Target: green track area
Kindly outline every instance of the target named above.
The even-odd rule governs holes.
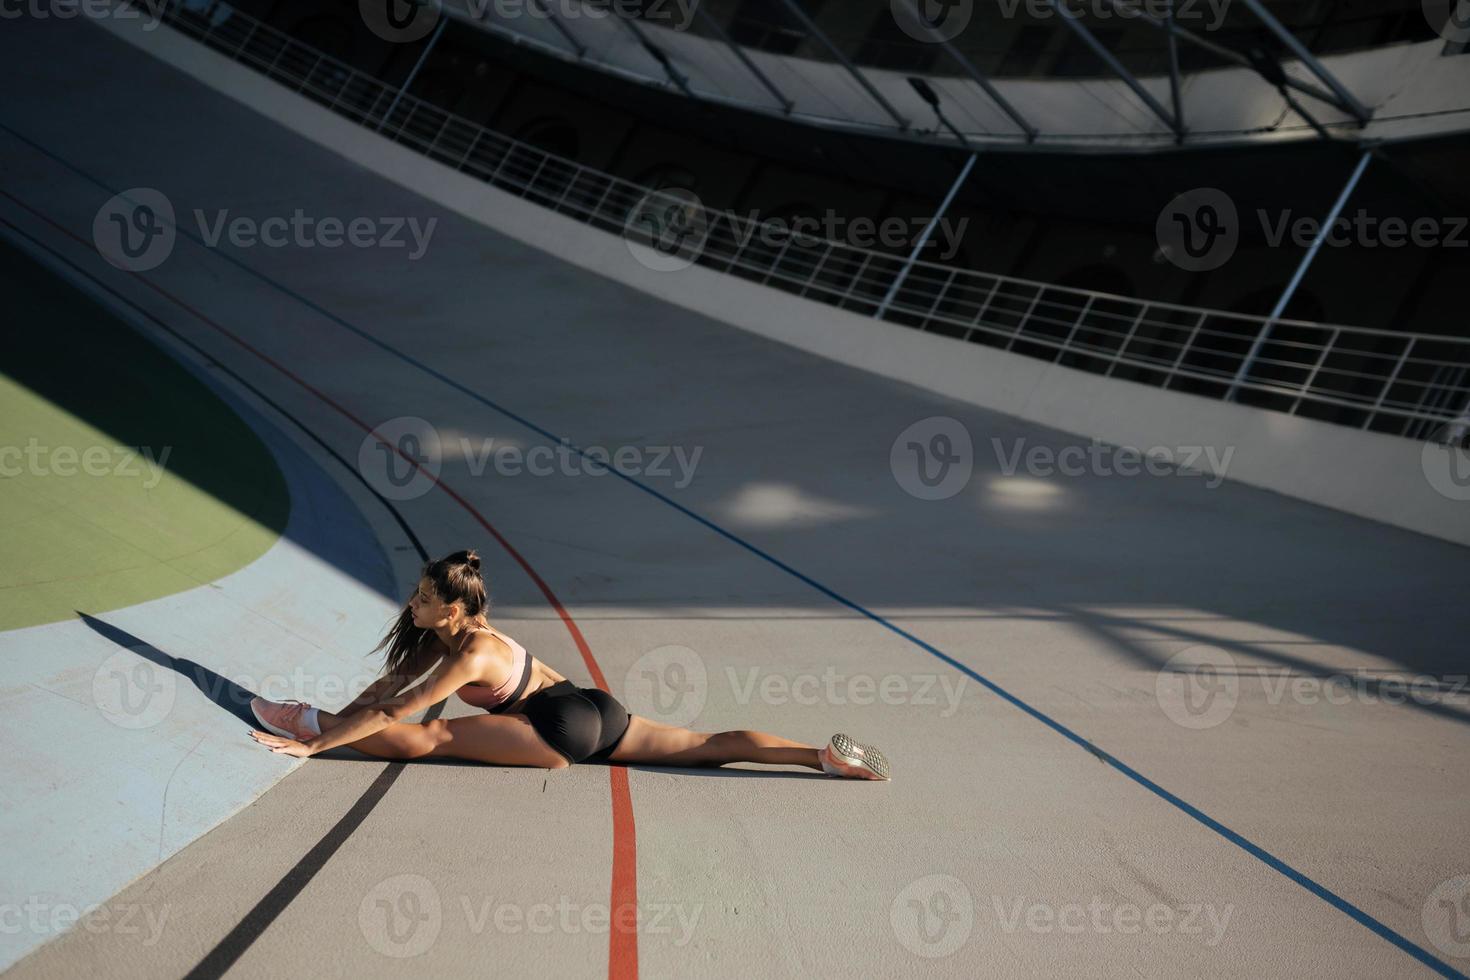
[[[276,542],[290,513],[289,491],[274,459],[257,435],[214,393],[136,331],[8,243],[0,242],[0,290],[7,312],[0,330],[0,631],[109,611],[203,585],[253,562]]]

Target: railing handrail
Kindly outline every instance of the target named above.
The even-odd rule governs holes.
[[[1451,421],[1460,410],[1457,404],[1429,410],[1428,403],[1466,399],[1470,338],[1269,317],[1114,294],[920,260],[913,264],[884,318],[919,317],[920,325],[944,324],[1005,341],[1005,350],[1019,342],[1108,363],[1108,376],[1120,365],[1164,376],[1164,388],[1176,377],[1222,384],[1232,381],[1233,373],[1185,361],[1189,354],[1229,360],[1242,354],[1197,344],[1202,334],[1241,343],[1270,330],[1322,331],[1328,340],[1322,345],[1287,339],[1266,342],[1254,363],[1266,367],[1307,372],[1302,384],[1244,377],[1236,387],[1294,398],[1292,413],[1305,401],[1366,411],[1365,428],[1380,414],[1428,424]],[[159,13],[164,21],[205,43],[231,21],[250,28],[227,55],[241,63],[258,63],[267,76],[285,75],[331,100],[329,108],[364,121],[375,120],[380,134],[433,155],[448,132],[474,134],[453,166],[494,184],[519,188],[523,197],[547,185],[562,191],[552,209],[597,227],[597,221],[620,223],[627,209],[603,212],[603,205],[615,202],[615,189],[639,206],[650,196],[664,194],[703,217],[707,234],[694,261],[711,268],[756,272],[765,284],[800,286],[800,296],[846,309],[849,303],[872,305],[860,285],[881,296],[900,273],[902,255],[792,231],[762,266],[751,257],[770,243],[769,233],[751,248],[757,231],[773,224],[694,204],[670,190],[656,190],[584,165],[476,123],[367,74],[219,0],[212,0],[204,11],[184,11],[210,20],[207,29],[194,29],[180,12],[185,0],[167,0]],[[1324,374],[1382,382],[1378,376],[1325,363],[1333,355],[1390,360],[1395,364],[1379,392],[1367,394],[1309,387]],[[571,192],[585,178],[602,193],[583,219],[563,209]],[[1402,374],[1412,364],[1461,369],[1458,382],[1419,381]],[[1409,356],[1415,345],[1448,344],[1464,351],[1463,361]],[[487,143],[502,149],[493,173],[477,175],[471,155]],[[850,278],[830,287],[818,275],[836,254],[839,266],[857,264]],[[357,79],[375,96],[364,112],[341,103]],[[1151,350],[1161,347],[1179,349],[1170,365],[1127,349],[1136,340]],[[269,64],[246,50],[259,37],[281,42]],[[796,278],[784,266],[801,259],[804,240],[821,252]],[[289,49],[309,56],[310,67],[291,76],[281,64]],[[1396,353],[1342,346],[1353,339],[1403,343]],[[1314,363],[1298,363],[1266,355],[1266,349],[1316,353]],[[421,109],[438,125],[429,143],[412,126]],[[325,64],[342,76],[333,90],[312,83]],[[1417,404],[1389,397],[1394,387],[1423,389]],[[738,235],[725,243],[728,256],[711,247],[722,224]],[[536,169],[518,180],[506,165],[519,156]],[[1248,324],[1256,333],[1235,335],[1205,324]],[[1026,331],[1027,325],[1066,329],[1066,340]],[[943,284],[916,305],[908,300],[932,279]],[[1101,325],[1099,317],[1131,322],[1126,335]],[[1086,341],[1121,336],[1122,343],[1112,352]],[[1056,319],[1037,310],[1043,306],[1075,314],[1074,319]],[[973,315],[954,315],[984,293]],[[1029,304],[1021,315],[1003,305],[1012,300]],[[1188,334],[1183,341],[1157,335],[1162,330]],[[385,96],[392,96],[382,117],[374,116]],[[1126,309],[1126,314],[1095,309],[1100,304]],[[1076,299],[1079,310],[1059,300]]]

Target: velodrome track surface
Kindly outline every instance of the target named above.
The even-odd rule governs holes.
[[[1393,705],[1372,683],[1341,704],[1301,693],[1330,676],[1452,677],[1464,672],[1466,550],[1249,488],[1175,476],[1007,477],[993,448],[1085,446],[1087,442],[839,366],[672,307],[538,253],[364,172],[81,22],[21,20],[0,31],[0,71],[14,97],[0,111],[0,232],[117,297],[168,348],[194,358],[171,329],[281,406],[261,411],[288,432],[300,425],[353,462],[370,430],[409,416],[430,421],[447,446],[435,486],[392,504],[430,555],[472,545],[484,554],[498,625],[578,683],[604,686],[636,708],[653,675],[682,684],[694,729],[758,728],[819,744],[839,729],[880,744],[895,765],[892,783],[861,784],[756,766],[700,771],[590,765],[554,772],[448,763],[392,765],[341,751],[297,765],[282,758],[277,786],[115,897],[169,915],[156,940],[121,931],[71,931],[11,968],[13,976],[198,975],[533,973],[539,975],[1180,975],[1415,976],[1466,970],[1437,904],[1470,867],[1462,841],[1470,818],[1469,713],[1463,694]],[[107,265],[92,244],[93,217],[111,195],[140,186],[164,192],[189,233],[195,208],[232,214],[438,218],[429,249],[414,262],[400,249],[206,248],[183,234],[162,266],[134,276]],[[503,474],[458,452],[459,435],[485,446],[680,447],[698,463],[687,485],[672,458],[669,475]],[[908,494],[895,477],[889,450],[906,427],[935,415],[959,420],[975,440],[975,471],[964,492],[937,502]],[[1212,727],[1188,727],[1158,671],[1176,652],[1206,646],[1230,655],[1235,707]],[[321,447],[302,442],[383,534],[405,597],[418,567],[410,536]],[[608,928],[608,912],[632,906],[638,929]]]

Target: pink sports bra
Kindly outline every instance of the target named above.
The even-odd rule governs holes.
[[[475,707],[483,708],[492,713],[499,713],[509,704],[517,700],[525,689],[530,679],[533,658],[526,649],[514,641],[510,641],[513,651],[511,674],[505,683],[495,687],[473,684],[465,684],[455,692],[461,700]]]

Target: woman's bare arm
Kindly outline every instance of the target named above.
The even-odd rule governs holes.
[[[419,678],[446,652],[442,644],[436,641],[417,657],[405,663],[397,672],[385,676],[373,682],[348,705],[334,713],[340,716],[353,714],[368,706],[393,702],[407,686],[411,685]]]
[[[461,653],[443,658],[422,682],[405,695],[396,697],[389,703],[377,703],[361,709],[332,728],[304,742],[312,755],[365,738],[445,699],[465,684],[473,680],[481,667],[477,657]]]

